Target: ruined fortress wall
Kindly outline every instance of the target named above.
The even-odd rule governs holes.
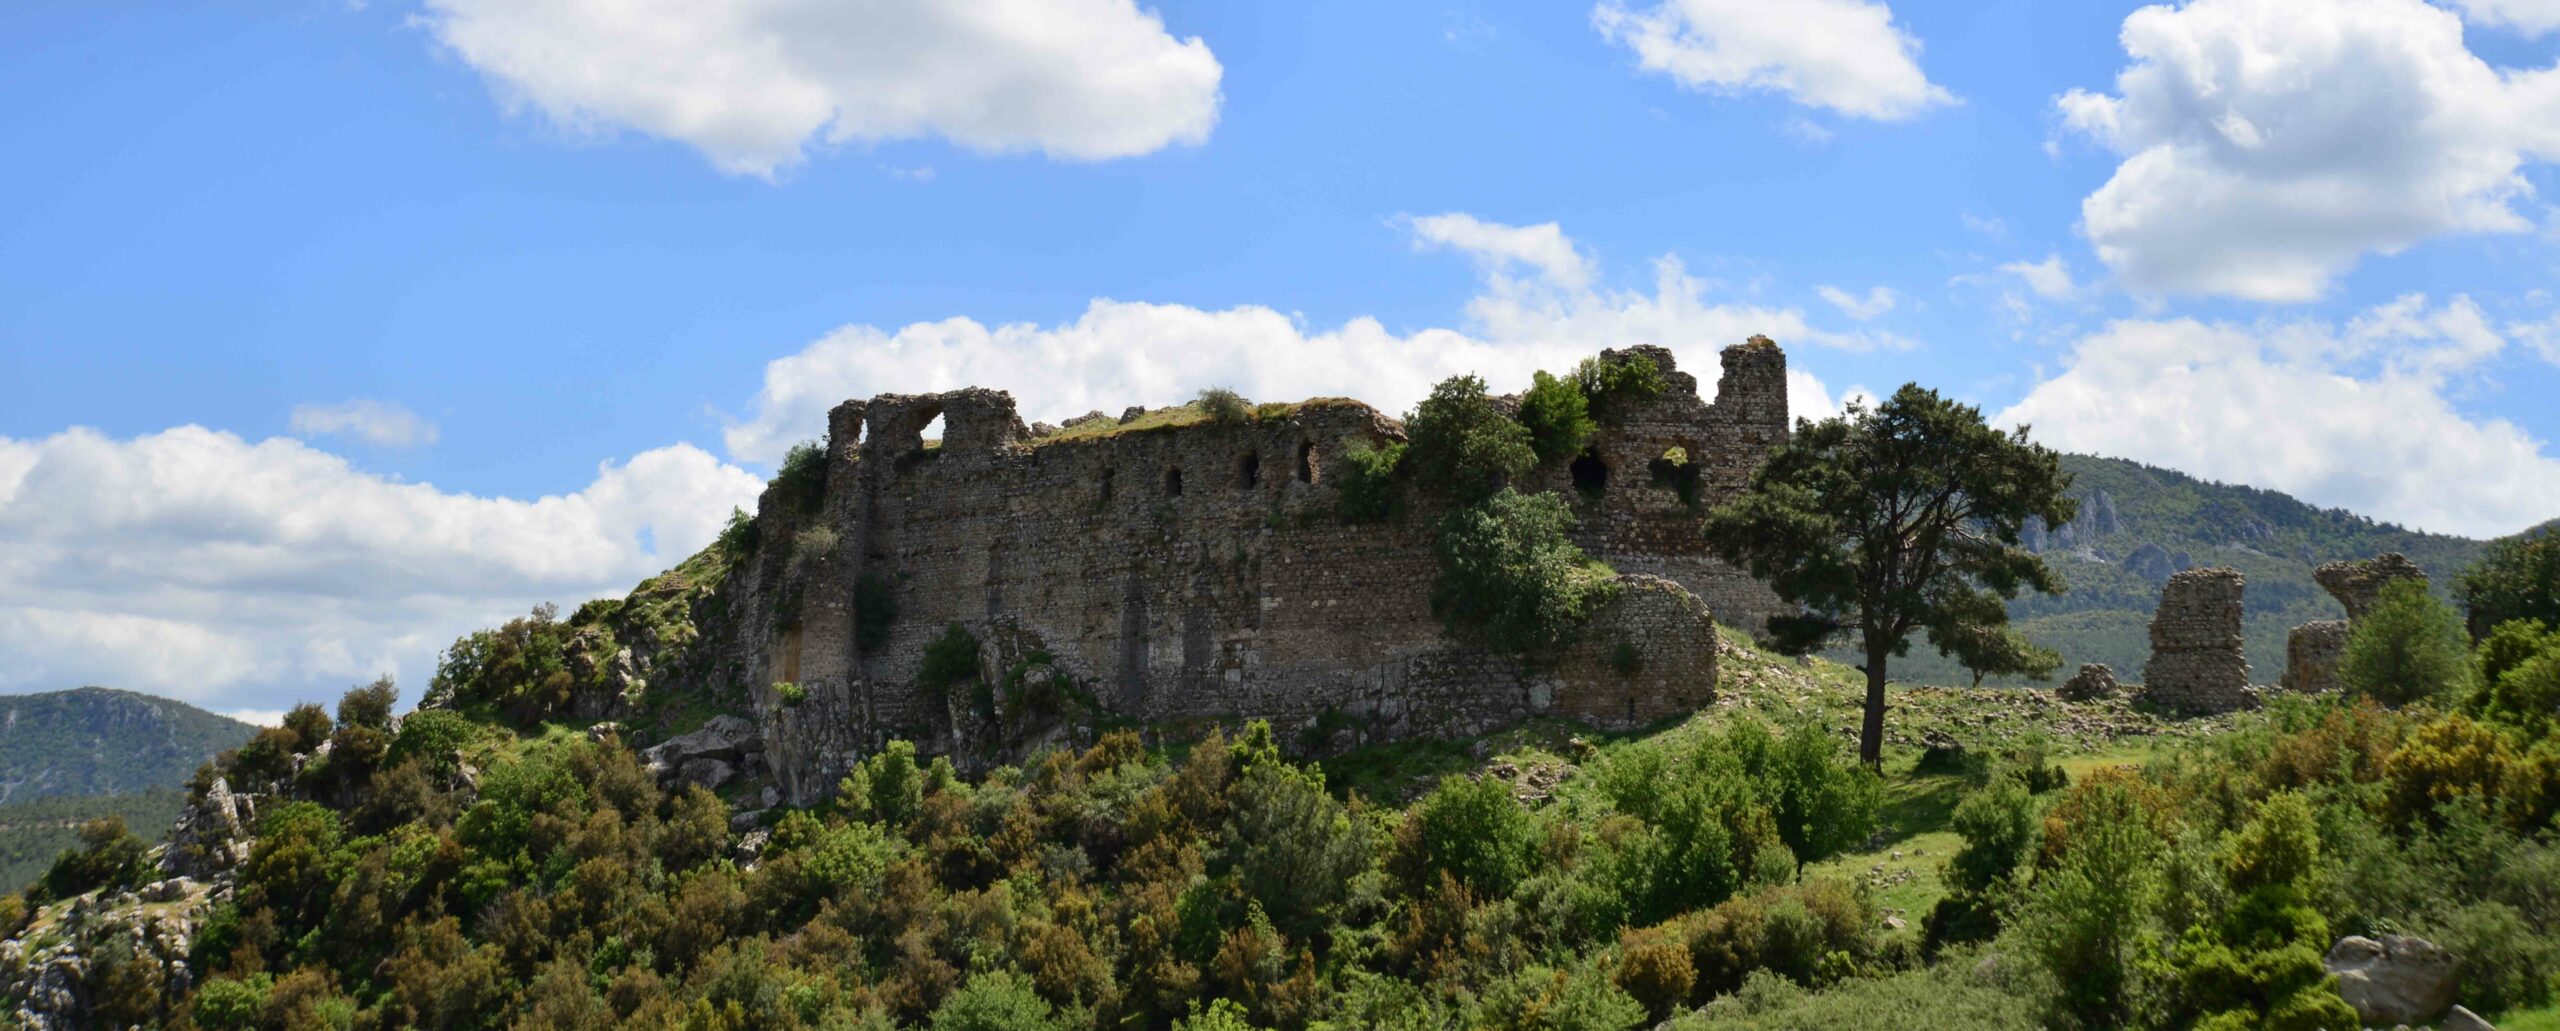
[[[2152,655],[2144,671],[2144,697],[2165,708],[2192,713],[2225,713],[2249,706],[2250,669],[2243,649],[2242,629],[2244,578],[2236,569],[2217,567],[2181,571],[2166,581],[2150,631]]]
[[[795,803],[829,791],[846,761],[897,735],[933,748],[966,703],[919,687],[915,675],[927,645],[956,622],[985,642],[989,677],[1038,650],[1111,712],[1150,722],[1258,717],[1301,724],[1329,712],[1348,718],[1363,740],[1478,734],[1538,713],[1627,727],[1690,711],[1713,698],[1715,618],[1753,625],[1777,604],[1766,588],[1706,556],[1697,513],[1736,491],[1786,430],[1783,354],[1761,341],[1727,350],[1717,404],[1705,404],[1667,351],[1648,350],[1671,376],[1671,389],[1596,435],[1591,455],[1611,468],[1605,486],[1577,490],[1567,462],[1538,470],[1524,486],[1564,492],[1581,518],[1580,543],[1622,572],[1622,590],[1568,653],[1542,670],[1449,641],[1427,603],[1437,572],[1430,510],[1375,525],[1340,520],[1335,489],[1349,448],[1402,438],[1401,424],[1356,401],[1319,400],[1250,422],[1031,438],[1007,394],[981,389],[846,402],[830,415],[826,498],[818,511],[797,515],[769,496],[758,525],[768,541],[754,576],[732,596],[733,668],[755,699],[778,780]],[[866,578],[895,606],[886,639],[867,649],[856,640]],[[835,532],[832,551],[781,557],[810,526]],[[1675,446],[1696,470],[1647,470]],[[808,698],[786,707],[768,684],[797,682]],[[938,445],[922,437],[934,418],[943,422]]]

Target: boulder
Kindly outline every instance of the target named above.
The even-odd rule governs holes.
[[[2063,683],[2057,691],[2057,696],[2066,701],[2084,702],[2116,697],[2120,689],[2110,667],[2104,664],[2083,664],[2077,673]]]
[[[2440,1025],[2440,1031],[2496,1031],[2494,1025],[2462,1006],[2456,1005],[2446,1014]]]
[[[2450,953],[2431,942],[2410,936],[2384,935],[2377,939],[2354,935],[2340,939],[2322,960],[2325,970],[2339,978],[2339,993],[2369,1026],[2428,1023],[2454,1005],[2458,983],[2457,962]]]
[[[712,718],[696,730],[643,750],[640,755],[644,765],[657,772],[662,779],[679,775],[697,760],[716,760],[724,766],[736,763],[746,752],[762,752],[762,740],[755,723],[739,716],[724,714]]]
[[[736,768],[730,763],[716,758],[700,757],[687,760],[679,770],[677,776],[679,781],[700,786],[706,789],[715,790],[736,777]]]

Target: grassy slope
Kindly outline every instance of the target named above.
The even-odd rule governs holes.
[[[2081,704],[2058,702],[2045,692],[1896,685],[1889,691],[1885,767],[1887,806],[1874,847],[1808,868],[1808,876],[1841,876],[1867,883],[1888,915],[1898,915],[1916,936],[1920,917],[1945,893],[1939,870],[1960,841],[1948,828],[1950,814],[1973,783],[1965,774],[1917,771],[1924,738],[1952,739],[1972,752],[1997,752],[2041,737],[2074,778],[2103,766],[2142,763],[2188,740],[2229,729],[2230,718],[2166,720],[2132,709],[2120,700]],[[1687,751],[1701,736],[1747,718],[1778,728],[1815,720],[1852,748],[1864,681],[1854,669],[1820,658],[1803,663],[1757,648],[1741,632],[1727,628],[1716,704],[1684,720],[1627,734],[1598,734],[1553,721],[1539,721],[1472,742],[1413,742],[1367,748],[1323,763],[1331,784],[1389,804],[1405,804],[1443,776],[1481,772],[1514,780],[1516,795],[1577,811],[1594,806],[1593,781],[1581,773],[1636,748]]]

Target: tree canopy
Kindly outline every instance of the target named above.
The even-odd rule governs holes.
[[[2051,668],[2045,657],[2007,632],[2006,602],[2028,589],[2058,594],[2062,582],[2040,557],[2020,546],[2020,534],[2030,517],[2058,527],[2077,514],[2057,453],[2029,441],[2024,427],[2006,433],[1986,425],[1979,411],[1912,383],[1871,410],[1853,403],[1845,415],[1819,422],[1800,420],[1791,440],[1773,451],[1742,495],[1708,513],[1704,529],[1715,554],[1748,570],[1802,612],[1770,618],[1767,633],[1781,650],[1804,653],[1836,638],[1855,635],[1863,646],[1868,686],[1860,756],[1871,765],[1880,761],[1887,659],[1905,653],[1915,632],[1974,670],[1997,674]]]

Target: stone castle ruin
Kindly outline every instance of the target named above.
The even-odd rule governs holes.
[[[2341,603],[2348,619],[2317,621],[2292,628],[2287,639],[2287,668],[2281,683],[2286,689],[2301,692],[2327,691],[2340,687],[2339,672],[2351,627],[2370,609],[2384,586],[2397,580],[2414,579],[2423,583],[2429,578],[2422,568],[2396,551],[2363,561],[2325,563],[2314,570],[2314,581]]]
[[[2249,705],[2250,668],[2245,655],[2242,631],[2244,577],[2235,569],[2217,567],[2185,570],[2172,575],[2163,587],[2159,606],[2150,627],[2152,655],[2144,670],[2144,697],[2161,707],[2184,712],[2215,713],[2232,711]]]
[[[2171,576],[2165,585],[2150,631],[2153,653],[2144,671],[2143,697],[2167,709],[2194,713],[2226,713],[2254,705],[2242,636],[2244,577],[2232,568],[2189,569]],[[2288,635],[2287,666],[2278,683],[2285,690],[2308,693],[2335,690],[2350,628],[2370,609],[2385,585],[2403,579],[2427,580],[2426,572],[2400,553],[2387,553],[2370,560],[2330,562],[2315,569],[2313,579],[2345,607],[2348,619],[2318,621],[2294,627]]]
[[[803,805],[830,792],[849,760],[896,736],[947,752],[1058,731],[1034,715],[1071,709],[1145,723],[1270,718],[1279,729],[1349,742],[1476,734],[1538,714],[1625,728],[1688,712],[1713,699],[1718,620],[1754,627],[1780,604],[1762,584],[1708,556],[1698,514],[1741,490],[1763,456],[1788,436],[1784,352],[1759,337],[1724,350],[1712,404],[1662,347],[1631,348],[1661,368],[1667,389],[1604,422],[1583,454],[1538,467],[1518,487],[1568,499],[1578,519],[1576,543],[1617,572],[1620,589],[1563,654],[1537,664],[1452,641],[1430,609],[1436,513],[1423,498],[1402,519],[1356,524],[1338,516],[1338,484],[1352,450],[1403,439],[1400,421],[1354,400],[1259,406],[1249,417],[1166,425],[1135,412],[1112,424],[1090,416],[1061,431],[1027,429],[1006,392],[978,388],[847,401],[829,413],[823,490],[795,495],[770,487],[756,519],[761,544],[705,633],[716,645],[712,682],[749,685],[768,769],[788,800]],[[956,627],[976,642],[974,677],[928,671],[928,653]]]

